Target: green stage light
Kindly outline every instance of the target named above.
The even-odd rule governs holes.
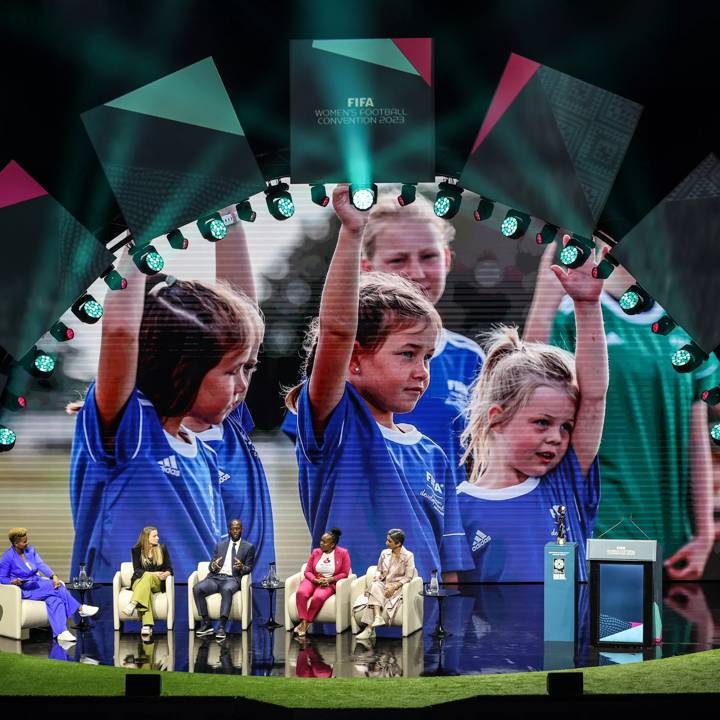
[[[54,357],[35,346],[33,346],[20,360],[18,363],[24,370],[33,376],[39,378],[48,378],[53,374],[56,364]]]
[[[211,242],[216,242],[223,239],[227,232],[227,228],[219,213],[215,212],[198,219],[197,226],[202,236],[207,240]]]
[[[619,263],[615,258],[608,254],[607,254],[600,263],[592,269],[591,273],[594,278],[599,279],[605,279],[610,276]]]
[[[652,324],[651,328],[653,333],[664,336],[669,334],[676,326],[676,324],[668,315],[664,315],[657,321]]]
[[[479,222],[486,220],[492,216],[494,209],[494,202],[485,198],[481,198],[477,207],[473,214],[475,220]]]
[[[413,203],[416,199],[416,193],[417,189],[415,184],[407,183],[402,185],[400,194],[397,198],[398,204],[403,207]]]
[[[378,190],[376,184],[368,184],[364,185],[358,184],[351,184],[349,190],[351,201],[355,208],[362,211],[367,211],[376,203]]]
[[[548,223],[546,223],[540,232],[536,234],[536,244],[542,245],[549,244],[553,242],[556,236],[558,231],[558,227]]]
[[[62,322],[59,321],[51,327],[49,332],[53,338],[59,342],[63,342],[71,340],[74,338],[74,331]]]
[[[109,288],[114,291],[119,290],[124,290],[127,286],[127,280],[121,276],[119,272],[116,271],[112,265],[104,271],[100,276]]]
[[[6,426],[0,425],[0,452],[6,452],[12,450],[16,441],[16,436],[15,432]]]
[[[252,208],[249,200],[244,200],[236,205],[236,210],[239,220],[247,222],[255,222],[257,214]]]
[[[683,373],[691,372],[699,367],[703,362],[707,360],[709,356],[692,341],[678,350],[672,355],[671,360],[673,368],[678,372]]]
[[[279,181],[275,184],[269,184],[265,191],[267,207],[272,217],[280,221],[286,220],[293,216],[295,211],[295,206],[290,193],[288,184]]]
[[[179,229],[175,229],[166,236],[169,244],[173,249],[180,250],[185,250],[189,245],[189,241],[184,237],[182,233]]]
[[[720,445],[720,422],[711,428],[710,435],[712,442],[717,445]]]
[[[648,309],[652,304],[652,299],[639,285],[633,285],[619,298],[619,304],[621,308],[626,314],[631,315],[640,313]]]
[[[85,294],[76,300],[72,305],[71,310],[76,317],[83,322],[89,324],[93,324],[99,321],[103,314],[103,308],[91,295]]]
[[[433,209],[436,215],[441,218],[450,219],[458,213],[461,205],[461,195],[464,189],[456,184],[448,181],[444,181],[439,183]]]
[[[591,255],[594,246],[591,240],[575,234],[572,234],[569,240],[563,249],[560,254],[560,262],[567,267],[573,269],[577,268],[583,265]]]
[[[136,267],[143,273],[147,275],[153,275],[162,270],[164,266],[164,262],[162,257],[151,244],[140,246],[132,244],[128,246],[128,251],[131,256]]]
[[[529,226],[530,222],[530,216],[514,209],[510,209],[501,224],[501,233],[506,237],[516,239],[522,238]]]
[[[707,404],[712,406],[720,404],[720,386],[716,386],[712,388],[703,391],[701,395],[701,399]]]

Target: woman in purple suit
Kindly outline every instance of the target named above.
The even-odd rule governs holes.
[[[12,545],[0,558],[0,584],[12,584],[20,587],[23,599],[45,601],[49,620],[54,638],[63,643],[71,643],[77,640],[67,629],[67,619],[77,611],[82,618],[96,614],[99,608],[78,603],[57,576],[42,559],[36,549],[29,545],[27,529],[18,527],[8,530],[8,537]]]

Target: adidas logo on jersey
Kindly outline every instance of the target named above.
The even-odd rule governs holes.
[[[218,470],[219,485],[225,482],[230,479],[230,475],[220,470]]]
[[[164,473],[175,476],[180,476],[180,471],[177,465],[176,459],[174,455],[166,458],[158,462],[162,469]]]
[[[472,546],[472,551],[476,552],[485,545],[490,542],[492,538],[478,529],[476,531]]]

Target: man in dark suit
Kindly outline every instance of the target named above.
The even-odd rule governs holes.
[[[220,624],[215,636],[217,640],[224,640],[226,636],[226,625],[230,612],[233,594],[240,590],[242,577],[250,572],[253,566],[255,557],[255,546],[242,539],[242,524],[240,520],[234,519],[228,523],[228,538],[220,540],[215,546],[209,566],[209,574],[205,579],[193,587],[193,596],[202,621],[195,635],[202,636],[211,635],[215,632],[208,617],[206,597],[219,592],[221,596]]]

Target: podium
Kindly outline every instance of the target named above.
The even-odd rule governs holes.
[[[590,621],[591,643],[598,648],[604,647],[647,648],[662,640],[661,604],[662,596],[662,563],[661,552],[657,542],[652,540],[589,539],[587,543],[587,556],[590,567]]]

